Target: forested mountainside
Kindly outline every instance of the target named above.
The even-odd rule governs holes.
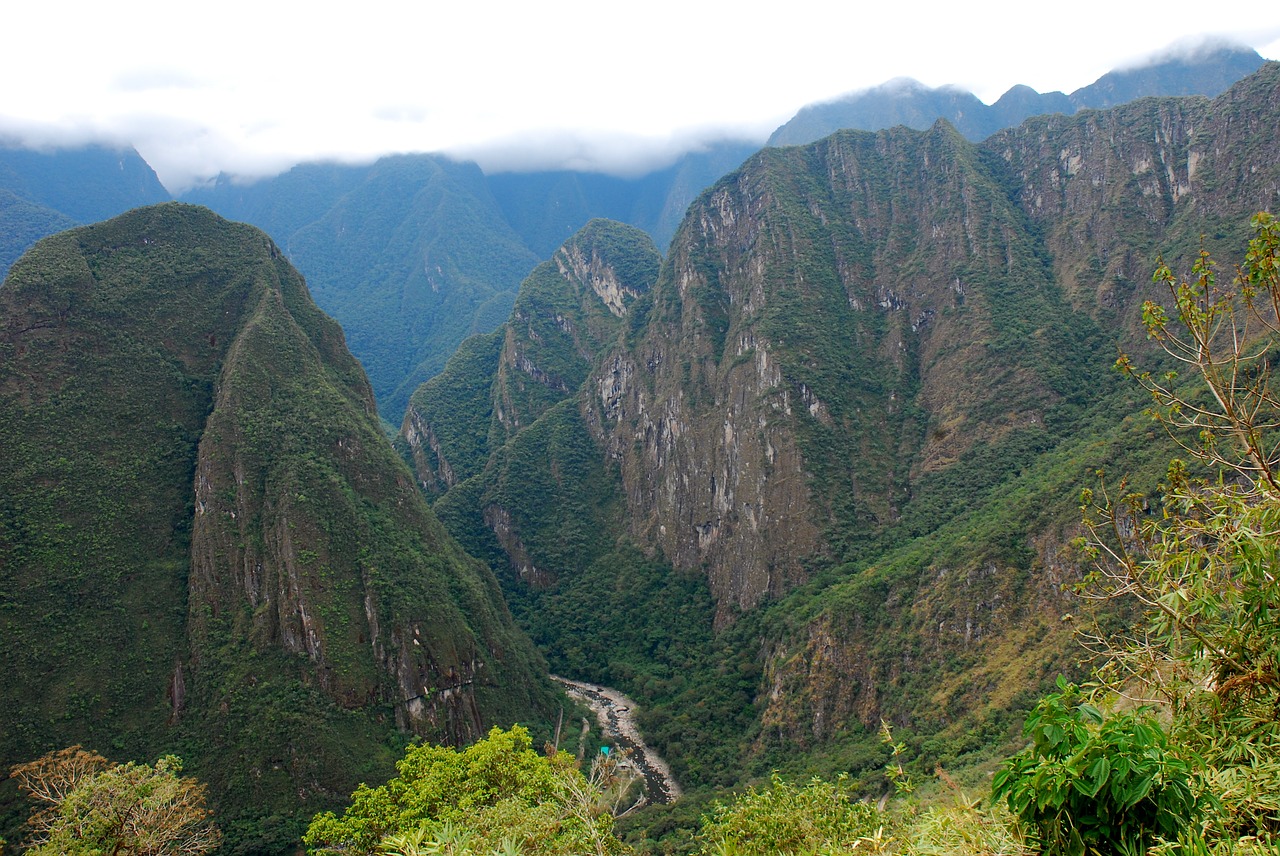
[[[922,131],[943,117],[970,141],[979,141],[1000,130],[1017,125],[1032,116],[1058,113],[1069,114],[1086,109],[1105,109],[1147,96],[1217,95],[1261,66],[1264,59],[1253,50],[1226,45],[1207,45],[1188,55],[1174,56],[1136,67],[1113,71],[1068,95],[1061,92],[1040,93],[1024,85],[1014,86],[989,106],[970,92],[953,86],[932,88],[910,79],[900,79],[827,102],[806,106],[771,135],[767,144],[774,146],[807,144],[842,129],[881,130],[901,124]]]
[[[1280,189],[1280,65],[1271,63],[1216,98],[1147,99],[1107,111],[1040,117],[974,145],[943,121],[924,131],[842,132],[809,146],[763,150],[695,201],[656,275],[622,225],[593,224],[526,280],[507,326],[464,345],[443,372],[414,395],[402,438],[442,519],[472,551],[498,560],[515,610],[557,669],[618,684],[651,706],[646,724],[687,784],[722,782],[774,765],[870,771],[882,762],[875,735],[881,717],[906,728],[928,764],[1009,740],[1011,719],[1060,668],[1070,668],[1070,591],[1081,572],[1068,544],[1079,531],[1074,498],[1102,467],[1153,485],[1170,454],[1141,415],[1142,400],[1111,371],[1118,345],[1143,349],[1138,316],[1158,254],[1186,269],[1202,241],[1222,257],[1239,257],[1253,211],[1274,208]]]
[[[76,742],[122,760],[177,752],[206,783],[232,853],[291,853],[310,814],[344,800],[358,782],[384,780],[407,733],[456,744],[477,738],[492,724],[546,723],[556,703],[542,659],[513,621],[492,574],[445,533],[380,430],[370,387],[336,323],[316,309],[300,276],[266,234],[194,206],[169,203],[47,238],[25,255],[0,287],[0,660],[0,768]],[[12,782],[3,785],[4,831],[11,841],[19,819]]]
[[[494,329],[510,312],[517,285],[533,266],[592,217],[607,216],[637,224],[669,240],[690,201],[714,180],[739,164],[757,147],[725,142],[685,156],[666,169],[633,179],[569,171],[485,175],[473,164],[430,155],[388,156],[367,167],[307,163],[275,178],[245,186],[226,180],[185,193],[184,200],[207,205],[227,217],[252,223],[268,231],[305,275],[317,302],[341,322],[353,350],[368,372],[383,415],[399,420],[414,388],[437,372],[466,336]]]
[[[0,145],[0,279],[26,249],[41,237],[83,223],[88,223],[114,216],[131,208],[166,201],[170,196],[149,165],[132,149],[116,149],[98,145],[42,151]]]

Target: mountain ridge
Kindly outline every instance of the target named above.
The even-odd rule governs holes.
[[[1069,114],[1088,109],[1105,109],[1146,96],[1219,95],[1240,79],[1257,70],[1265,60],[1254,50],[1229,44],[1203,46],[1190,54],[1155,59],[1143,65],[1108,72],[1097,80],[1066,95],[1060,92],[1039,93],[1025,85],[1014,85],[991,105],[985,104],[969,91],[948,85],[932,88],[910,78],[901,78],[805,107],[770,135],[767,146],[808,144],[841,129],[876,130],[902,124],[921,131],[943,117],[967,138],[976,142],[1036,115]]]

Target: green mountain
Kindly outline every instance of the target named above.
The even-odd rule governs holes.
[[[647,232],[659,248],[667,247],[690,203],[711,183],[738,166],[759,148],[757,142],[721,141],[683,155],[669,166],[637,177],[623,177],[569,170],[541,172],[507,172],[488,175],[488,184],[509,223],[540,258],[548,257],[590,219],[605,218],[627,223]]]
[[[492,575],[444,532],[381,431],[368,382],[335,323],[315,307],[300,277],[266,235],[196,207],[169,203],[47,238],[20,259],[0,289],[0,662],[7,677],[0,694],[3,767],[75,742],[122,761],[178,752],[206,783],[232,853],[290,853],[312,812],[344,801],[358,781],[385,779],[406,733],[457,744],[476,738],[492,724],[545,723],[555,703],[542,660],[514,624]],[[6,838],[20,817],[10,785],[2,794]]]
[[[351,347],[368,372],[383,414],[399,420],[412,390],[437,372],[466,336],[490,331],[507,317],[520,280],[544,257],[592,218],[606,216],[634,223],[667,242],[691,200],[707,185],[746,158],[756,147],[746,143],[723,143],[684,156],[671,166],[635,179],[571,171],[483,175],[475,165],[427,155],[387,157],[371,165],[303,164],[275,178],[243,186],[226,178],[183,195],[186,201],[207,205],[227,217],[251,222],[270,233],[305,275],[318,303],[342,323]]]
[[[248,185],[226,178],[183,194],[183,200],[206,205],[228,218],[247,221],[269,232],[306,277],[318,303],[342,324],[353,352],[368,371],[383,417],[399,421],[413,389],[437,372],[467,335],[491,331],[508,315],[519,280],[594,217],[617,220],[644,229],[664,252],[696,196],[751,155],[758,146],[745,141],[721,141],[683,155],[668,167],[630,178],[571,170],[481,173],[476,166],[433,155],[393,156],[368,165],[302,164],[282,175]],[[941,115],[974,141],[1037,114],[1109,105],[1119,98],[1190,92],[1215,94],[1262,63],[1253,51],[1226,48],[1111,74],[1072,95],[1042,95],[1018,86],[989,108],[971,94],[952,89],[929,90],[911,81],[887,85],[845,101],[803,109],[769,141],[775,145],[813,141],[843,127],[878,129],[903,124],[925,130]]]
[[[168,200],[169,195],[149,165],[132,149],[118,149],[97,145],[51,150],[34,150],[0,144],[0,278],[21,254],[39,238],[76,225],[108,218],[131,208]]]
[[[1215,96],[1260,67],[1264,59],[1253,50],[1228,44],[1207,44],[1194,51],[1155,58],[1142,66],[1112,71],[1091,84],[1066,95],[1060,92],[1041,93],[1021,84],[1010,89],[995,103],[987,106],[969,91],[950,86],[932,88],[906,77],[829,101],[806,106],[769,136],[769,146],[800,145],[813,142],[842,129],[879,130],[901,125],[924,131],[939,118],[945,119],[967,138],[977,142],[1002,129],[1015,126],[1032,116],[1109,108],[1144,97],[1195,95]]]
[[[1280,65],[1270,63],[1217,98],[1145,99],[1116,109],[1036,118],[975,145],[943,121],[926,130],[844,131],[807,146],[764,149],[694,202],[652,283],[621,302],[622,316],[601,326],[603,293],[582,283],[608,281],[609,258],[588,278],[567,262],[591,235],[576,236],[526,282],[503,332],[467,343],[442,374],[416,393],[401,436],[445,524],[476,552],[497,563],[512,606],[556,667],[625,687],[648,708],[646,725],[687,785],[725,782],[772,767],[847,770],[875,779],[884,760],[876,733],[882,718],[903,728],[930,769],[1016,739],[1016,713],[1076,657],[1062,615],[1076,609],[1070,590],[1082,572],[1068,545],[1079,532],[1074,498],[1098,468],[1135,473],[1136,485],[1153,486],[1170,454],[1139,414],[1143,401],[1110,370],[1118,344],[1148,355],[1137,320],[1157,254],[1186,268],[1203,241],[1219,257],[1238,257],[1251,212],[1277,204],[1280,158],[1273,129],[1280,114]],[[687,607],[678,620],[705,623],[670,636],[677,586]],[[596,558],[630,551],[637,563]]]
[[[186,194],[186,200],[210,205],[225,216],[249,221],[269,231],[305,276],[317,302],[342,324],[351,348],[367,371],[382,412],[398,418],[414,388],[440,370],[447,358],[467,335],[492,330],[509,312],[518,282],[538,260],[504,221],[477,166],[428,155],[386,157],[369,166],[301,165],[282,176],[244,188],[229,182]]]
[[[24,199],[8,190],[0,189],[0,276],[6,273],[11,265],[32,245],[41,238],[77,225],[77,221],[51,208]]]

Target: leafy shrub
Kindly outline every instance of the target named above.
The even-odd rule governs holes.
[[[1095,852],[1129,854],[1143,853],[1157,836],[1176,837],[1198,811],[1191,788],[1189,765],[1175,754],[1163,729],[1145,709],[1104,717],[1097,707],[1087,702],[1078,688],[1059,679],[1059,692],[1045,697],[1028,717],[1023,732],[1034,740],[1031,746],[1008,760],[993,779],[993,796],[1005,800],[1010,810],[1034,830],[1046,855],[1079,856]]]
[[[889,819],[877,806],[855,800],[847,781],[842,777],[833,784],[814,777],[806,786],[795,785],[774,774],[768,787],[763,789],[751,788],[731,803],[717,805],[710,817],[705,818],[700,834],[702,853],[720,856],[771,856],[775,854],[878,853],[887,852]]]

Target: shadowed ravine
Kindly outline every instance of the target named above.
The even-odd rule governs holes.
[[[552,679],[561,685],[571,697],[589,706],[593,711],[605,736],[618,750],[629,752],[631,759],[644,778],[647,798],[650,803],[667,804],[681,796],[681,790],[674,778],[666,761],[644,742],[634,718],[635,703],[623,694],[610,688],[551,675]]]

